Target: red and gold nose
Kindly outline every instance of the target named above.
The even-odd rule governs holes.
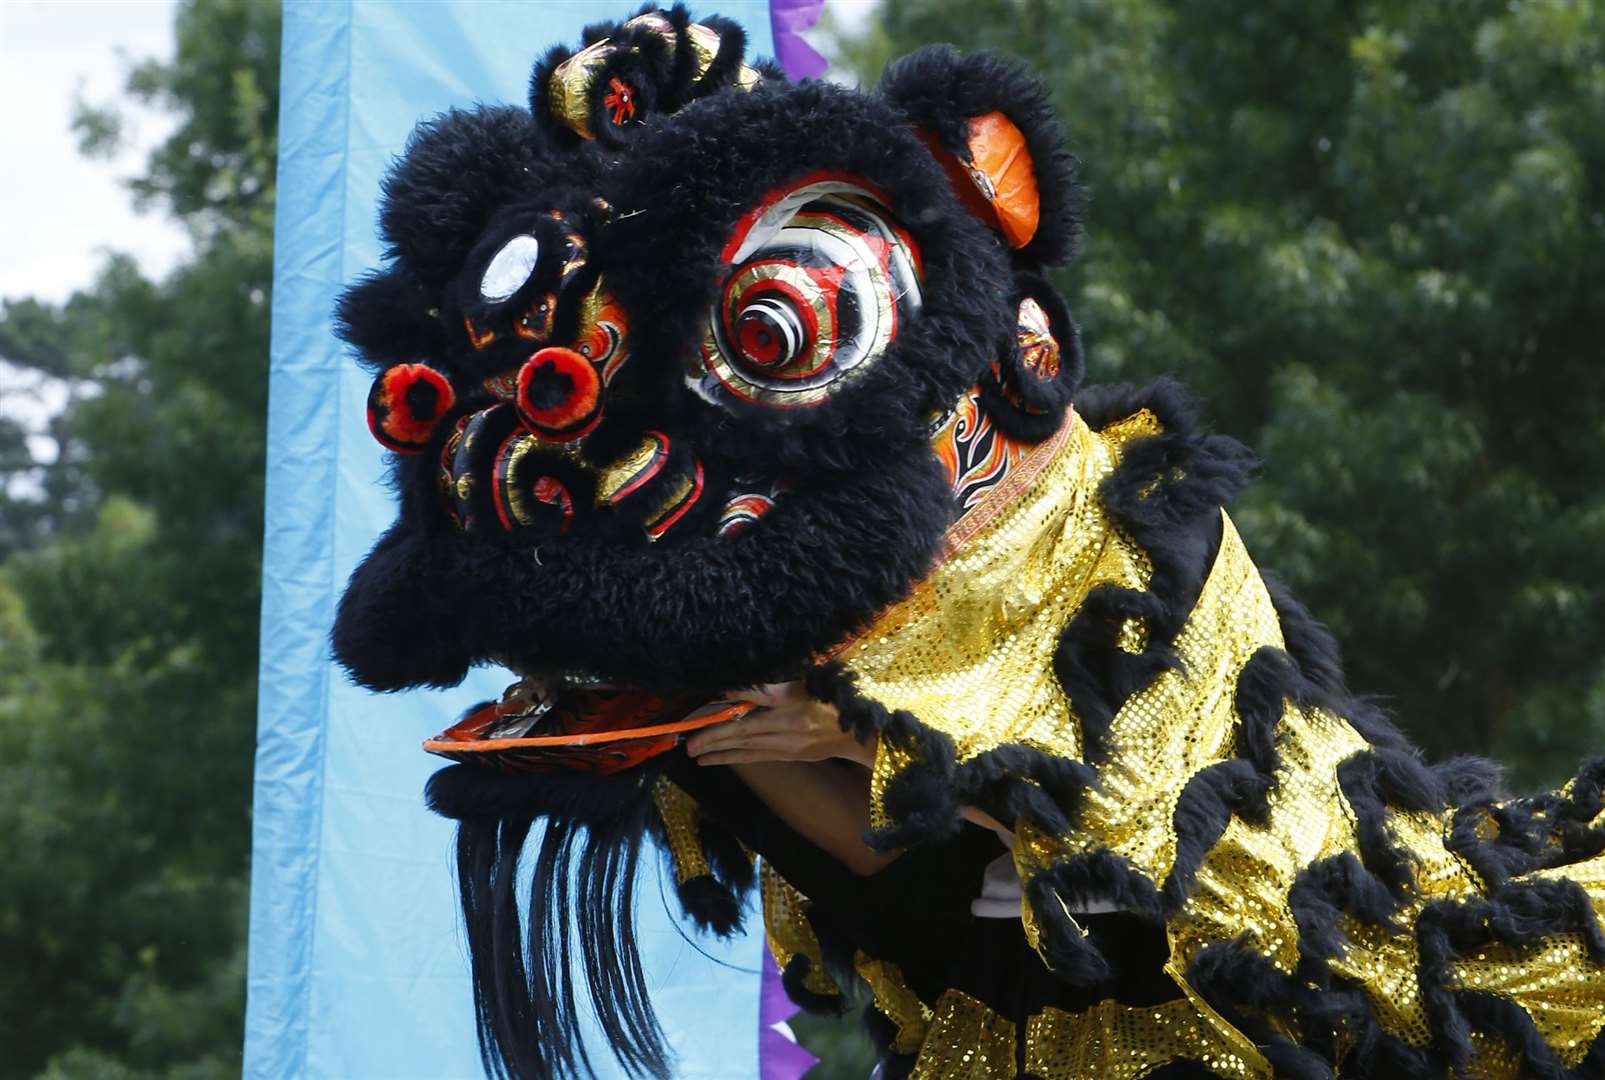
[[[556,442],[572,441],[590,432],[601,418],[604,392],[601,378],[591,361],[575,350],[561,347],[546,347],[534,353],[518,372],[515,405],[524,424],[542,438]]]

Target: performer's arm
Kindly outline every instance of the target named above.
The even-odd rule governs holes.
[[[797,684],[784,684],[741,695],[766,706],[765,710],[697,733],[687,744],[687,752],[701,765],[730,765],[751,790],[790,827],[859,875],[873,874],[895,860],[901,852],[880,852],[864,843],[863,836],[869,828],[870,771],[874,765],[876,745],[842,730],[835,707],[809,698]],[[1005,832],[1001,825],[979,810],[966,806],[964,817],[985,827]]]

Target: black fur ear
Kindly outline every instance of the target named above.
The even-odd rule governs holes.
[[[527,195],[537,182],[535,172],[541,156],[542,138],[526,111],[512,107],[483,107],[472,110],[453,110],[417,126],[399,162],[384,182],[380,226],[389,257],[403,261],[420,286],[436,295],[456,273],[493,213]]]
[[[999,232],[1022,260],[1037,267],[1062,264],[1071,258],[1079,232],[1080,194],[1075,182],[1076,162],[1067,149],[1063,130],[1042,84],[1021,62],[987,51],[966,56],[950,46],[930,46],[896,61],[888,70],[878,91],[920,131],[949,176],[962,203]],[[1018,161],[1022,141],[1027,162]]]
[[[438,360],[446,354],[446,334],[440,314],[438,295],[431,295],[404,265],[398,263],[365,275],[341,294],[336,312],[336,330],[340,337],[355,348],[359,361],[375,371],[397,364]]]
[[[1029,273],[1019,273],[1017,280],[1020,292],[1014,338],[1001,350],[998,362],[981,378],[981,406],[1007,436],[1029,442],[1038,442],[1057,431],[1083,377],[1084,361],[1079,329],[1062,297],[1045,279]]]
[[[765,76],[743,62],[746,36],[739,24],[716,16],[695,24],[683,4],[667,10],[647,9],[625,23],[598,24],[584,30],[584,47],[576,53],[560,45],[550,50],[534,68],[530,88],[530,113],[555,140],[567,146],[589,139],[614,148],[626,144],[643,126],[649,116],[671,114],[693,100],[733,85],[749,88]]]

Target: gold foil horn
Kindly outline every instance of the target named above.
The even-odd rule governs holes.
[[[604,37],[569,57],[554,69],[548,79],[547,108],[553,118],[588,141],[597,137],[591,123],[591,90],[608,69],[608,61],[623,46]],[[689,23],[685,29],[684,47],[690,49],[693,65],[693,86],[705,76],[718,54],[721,38],[716,30],[699,23]],[[643,29],[660,36],[673,51],[682,47],[680,35],[667,17],[660,12],[647,12],[624,23],[624,30]],[[744,63],[738,69],[732,84],[739,89],[750,90],[763,79],[757,70]],[[626,86],[615,90],[625,94],[633,93],[633,88]],[[634,109],[630,107],[627,114],[633,117]]]

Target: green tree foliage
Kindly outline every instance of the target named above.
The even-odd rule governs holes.
[[[171,112],[179,123],[133,186],[143,202],[184,222],[195,242],[194,258],[160,282],[145,280],[129,259],[113,257],[96,283],[60,306],[19,299],[0,306],[0,357],[17,369],[62,380],[70,389],[68,407],[50,423],[57,452],[40,461],[0,429],[0,770],[0,834],[8,837],[0,881],[0,1076],[144,1080],[238,1076],[244,992],[244,938],[255,690],[279,30],[278,6],[262,0],[193,0],[179,9],[173,60],[136,66],[127,81],[129,97]],[[117,111],[84,109],[78,126],[88,152],[104,150],[119,136]]]
[[[1340,637],[1354,687],[1386,696],[1403,725],[1432,753],[1483,752],[1510,762],[1517,786],[1556,781],[1605,742],[1605,373],[1598,352],[1605,328],[1605,20],[1599,0],[1456,0],[1452,3],[1190,0],[885,0],[872,39],[854,43],[850,55],[869,65],[934,40],[1019,54],[1047,79],[1078,153],[1091,197],[1084,257],[1061,281],[1086,331],[1092,379],[1139,380],[1170,372],[1194,387],[1217,427],[1257,447],[1265,461],[1261,480],[1236,515],[1253,548]]]

